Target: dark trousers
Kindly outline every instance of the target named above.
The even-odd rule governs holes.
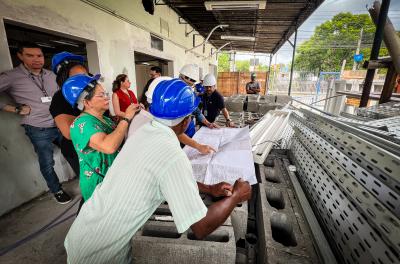
[[[61,145],[61,152],[65,158],[66,160],[70,165],[76,176],[77,177],[79,178],[80,170],[79,159],[77,154],[75,151],[72,153],[65,153],[67,152],[63,149],[63,145]]]
[[[61,190],[61,185],[57,176],[54,170],[54,165],[53,150],[54,146],[53,143],[59,146],[62,138],[62,135],[56,127],[46,128],[41,128],[28,125],[23,125],[26,134],[32,142],[34,149],[37,154],[41,173],[46,182],[48,187],[53,194]]]

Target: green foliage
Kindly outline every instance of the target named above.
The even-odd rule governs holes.
[[[230,59],[230,54],[226,53],[220,53],[218,56],[218,72],[229,72],[230,70],[230,64],[229,57]],[[239,61],[235,61],[236,71],[239,72],[249,72],[250,66],[250,60],[237,60]],[[267,71],[268,69],[268,65],[257,65],[255,71]]]
[[[268,65],[264,64],[259,64],[261,65],[257,65],[255,68],[255,71],[260,72],[267,72],[268,70]]]
[[[218,72],[229,72],[230,68],[230,64],[229,59],[230,55],[227,53],[219,53],[218,58]]]
[[[363,35],[360,53],[364,54],[364,59],[368,60],[371,50],[375,31],[375,27],[369,15],[365,14],[354,15],[350,13],[341,13],[336,15],[330,20],[325,22],[317,27],[312,37],[308,40],[302,43],[298,48],[296,52],[295,63],[295,69],[303,71],[312,71],[316,72],[323,71],[340,71],[343,60],[347,60],[346,69],[351,69],[353,65],[353,55],[355,54],[361,28],[363,28]],[[388,53],[386,48],[381,48],[380,52],[380,56],[386,56]]]
[[[250,61],[248,60],[245,60],[241,61],[237,61],[235,62],[236,66],[236,71],[241,72],[249,72],[250,65]]]

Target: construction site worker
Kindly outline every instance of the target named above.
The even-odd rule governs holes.
[[[82,74],[78,74],[67,79],[62,88],[62,92],[65,98],[73,108],[77,108],[83,112],[73,122],[70,129],[70,135],[74,146],[79,158],[80,170],[80,187],[83,199],[87,202],[97,185],[102,182],[109,168],[112,164],[119,151],[129,125],[139,107],[138,105],[130,105],[126,110],[125,115],[117,125],[109,118],[103,115],[105,111],[109,109],[109,98],[108,94],[98,82],[100,74],[92,77]]]
[[[49,110],[50,103],[58,88],[56,81],[56,75],[52,72],[43,68],[44,64],[44,56],[41,47],[33,43],[24,42],[19,45],[17,55],[21,62],[21,64],[13,69],[0,74],[0,92],[5,92],[17,103],[14,105],[0,103],[0,109],[9,112],[22,116],[21,123],[25,130],[25,133],[30,140],[38,157],[39,165],[41,173],[46,182],[48,187],[53,194],[57,202],[61,204],[65,204],[71,201],[71,197],[62,189],[59,179],[54,169],[53,143],[61,144],[62,136],[55,124]]]
[[[132,255],[130,243],[133,236],[145,223],[151,216],[160,204],[167,201],[170,210],[178,232],[182,233],[191,228],[196,238],[201,239],[211,233],[225,221],[237,204],[250,199],[251,193],[250,185],[246,182],[241,180],[236,181],[234,185],[232,195],[224,198],[214,203],[207,208],[200,197],[198,188],[194,179],[191,165],[186,155],[179,145],[176,135],[183,134],[191,120],[191,115],[198,105],[200,99],[194,95],[193,90],[180,80],[176,79],[168,81],[163,81],[155,89],[150,107],[150,111],[155,120],[145,124],[137,131],[133,137],[129,137],[101,185],[94,192],[91,198],[84,204],[80,213],[75,220],[68,233],[64,244],[67,252],[68,263],[94,263],[98,264],[107,263],[132,263]]]
[[[249,94],[259,94],[260,92],[260,87],[261,87],[259,82],[257,81],[256,80],[256,75],[257,74],[253,73],[251,75],[251,81],[246,84],[246,93]]]
[[[223,182],[216,184],[212,185],[208,185],[198,182],[198,187],[201,193],[209,194],[215,197],[226,196],[230,196],[232,192],[232,187],[229,183]],[[132,135],[135,131],[145,123],[150,122],[154,118],[147,115],[142,115],[144,111],[138,115],[138,118],[135,118],[129,129],[128,137]],[[164,77],[159,77],[155,79],[150,86],[146,96],[148,101],[149,105],[152,103],[152,99],[155,88],[163,81],[181,80],[179,79],[173,79],[170,77],[162,76]],[[190,146],[196,149],[201,153],[201,149],[212,149],[210,146],[201,144],[192,139],[189,142]],[[179,140],[183,137],[178,135]]]
[[[70,165],[77,177],[79,177],[79,164],[78,157],[72,143],[70,136],[70,126],[76,117],[80,115],[80,110],[76,108],[75,109],[67,102],[62,93],[60,88],[54,95],[49,108],[51,114],[54,119],[56,125],[63,136],[60,147],[61,151]],[[61,88],[65,81],[71,76],[78,74],[87,74],[88,70],[84,64],[86,59],[82,56],[66,52],[60,52],[62,53],[55,54],[52,59],[52,71],[57,75],[56,80],[59,87]]]
[[[196,141],[191,138],[195,133],[195,123],[192,119],[187,129],[184,134],[178,135],[179,140],[182,144],[191,146],[199,150],[202,154],[206,154],[210,153],[214,151],[211,147],[206,145],[200,146]],[[195,83],[199,80],[199,69],[198,65],[194,64],[185,64],[180,71],[179,78],[185,82],[185,83],[191,87],[194,87]],[[216,124],[209,122],[201,112],[201,111],[198,107],[194,109],[193,115],[196,119],[196,121],[210,128],[219,128]],[[201,151],[198,149],[201,148]]]
[[[234,127],[234,125],[230,118],[229,113],[226,108],[224,103],[224,99],[222,95],[216,90],[216,77],[212,74],[207,74],[204,78],[203,84],[205,88],[205,93],[202,97],[203,105],[203,109],[202,111],[204,115],[210,122],[214,122],[222,110],[222,112],[226,120],[226,127]]]
[[[137,99],[134,93],[129,89],[131,85],[131,83],[129,80],[128,76],[125,74],[119,74],[113,82],[112,92],[113,90],[112,98],[112,102],[115,115],[119,118],[125,117],[125,112],[128,106],[132,104],[138,104],[138,103]]]

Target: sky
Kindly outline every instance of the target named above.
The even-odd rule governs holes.
[[[316,27],[326,21],[331,19],[335,15],[341,12],[350,12],[354,14],[369,14],[366,6],[371,7],[373,4],[374,0],[325,0],[319,7],[298,29],[297,46],[311,37]],[[291,62],[292,56],[292,47],[286,42],[273,57],[272,64],[279,63],[287,64]],[[389,11],[389,17],[396,30],[400,30],[400,0],[391,0]],[[253,55],[240,54],[236,56],[236,60],[246,60],[253,57]],[[268,64],[269,60],[269,56],[259,56],[261,64]],[[290,39],[293,41],[294,37],[294,33]]]

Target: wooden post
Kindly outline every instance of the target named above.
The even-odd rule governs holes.
[[[237,94],[239,94],[239,86],[240,72],[236,72],[237,78],[236,86],[237,88]]]
[[[388,70],[385,80],[382,92],[379,100],[379,104],[385,103],[390,101],[391,96],[394,88],[396,86],[396,82],[397,74],[395,67],[393,64],[391,64]]]

